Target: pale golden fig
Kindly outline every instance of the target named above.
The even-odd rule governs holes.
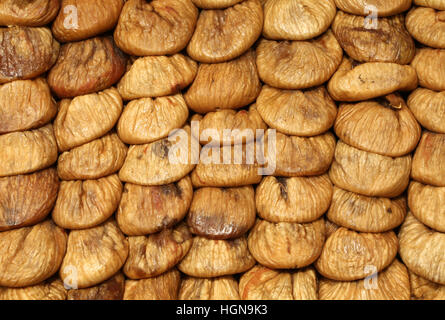
[[[422,126],[429,130],[436,132],[445,134],[445,92],[437,92],[427,89],[419,88],[412,92],[407,101],[408,106],[416,118]]]
[[[305,223],[314,221],[321,217],[328,209],[331,202],[333,191],[333,187],[327,174],[321,176],[307,177],[293,177],[289,178],[279,177],[265,177],[256,189],[255,197],[258,214],[261,218],[271,222],[284,222]]]
[[[9,231],[0,232],[0,272],[0,286],[11,287],[23,287],[35,285],[51,277],[58,270],[66,251],[67,236],[64,230],[49,220],[47,220],[31,227],[25,227]]]
[[[192,0],[193,3],[198,7],[204,9],[220,9],[229,7],[234,5],[244,0]]]
[[[227,61],[238,57],[250,48],[260,36],[263,24],[263,11],[259,0],[245,0],[226,9],[208,10],[201,10],[194,33],[187,47],[187,52],[192,59],[205,63],[217,63]]]
[[[210,278],[201,278],[187,277],[182,280],[178,298],[180,300],[240,300],[238,289],[238,282],[231,276],[222,276],[224,277]]]
[[[67,296],[67,293],[61,280],[59,279],[54,279],[35,285],[22,288],[0,288],[0,300],[62,300],[66,300]]]
[[[149,56],[173,54],[179,52],[186,46],[193,34],[198,16],[198,10],[190,0],[154,0],[150,1],[142,0],[127,0],[120,15],[118,24],[114,32],[114,38],[118,46],[125,52],[132,55],[141,56]]]
[[[181,280],[181,274],[175,269],[171,270],[159,276],[151,278],[139,280],[126,280],[125,283],[124,300],[177,300]]]
[[[186,225],[183,223],[173,229],[166,229],[158,233],[147,236],[137,236],[128,238],[129,248],[129,253],[128,258],[122,270],[128,278],[135,279],[149,278],[161,275],[175,266],[180,262],[189,251],[193,241],[191,233]]]
[[[111,278],[95,286],[89,288],[81,289],[72,289],[67,292],[67,300],[121,300],[123,299],[125,284],[125,278],[122,273],[119,272]]]
[[[434,49],[425,47],[417,50],[416,55],[412,61],[411,66],[416,70],[418,77],[419,85],[425,88],[437,91],[445,91],[445,70],[443,66],[445,65],[445,49]]]
[[[394,0],[390,1],[384,0],[335,0],[335,4],[340,10],[345,11],[352,14],[359,15],[367,16],[372,14],[381,17],[389,16],[397,14],[407,10],[411,7],[412,0]]]
[[[60,0],[38,0],[28,1],[4,0],[0,4],[0,25],[9,26],[9,25],[38,26],[44,26],[51,22],[56,16],[60,7]]]
[[[59,271],[60,276],[66,285],[72,288],[87,288],[98,284],[112,277],[123,265],[128,255],[128,243],[116,224],[113,220],[109,220],[101,225],[93,228],[82,230],[72,230],[69,234],[66,253]]]
[[[319,87],[306,90],[281,90],[264,85],[256,102],[258,111],[266,123],[271,127],[285,134],[301,136],[314,136],[325,132],[333,125],[337,112],[337,108],[333,100],[332,100],[324,87]]]
[[[329,79],[341,63],[343,52],[340,46],[332,32],[329,31],[315,39],[306,41],[273,41],[262,39],[257,48],[257,63],[259,75],[262,81],[271,86],[284,89],[303,89],[320,85]]]
[[[445,285],[441,285],[430,281],[421,277],[410,271],[409,270],[411,289],[411,300],[445,300]]]
[[[318,300],[318,278],[316,273],[312,266],[307,268],[303,269],[297,271],[292,274],[293,290],[293,296],[294,300]]]
[[[45,218],[49,213],[53,207],[56,200],[59,187],[59,180],[55,168],[51,168],[27,175],[19,175],[8,177],[0,178],[0,231],[3,231],[36,224]]]
[[[62,181],[55,206],[52,213],[52,218],[56,224],[66,229],[82,229],[94,227],[104,222],[115,212],[118,207],[122,192],[122,184],[116,174],[96,180],[74,181]]]
[[[43,126],[52,120],[57,112],[57,107],[54,100],[51,95],[49,87],[45,79],[41,78],[33,80],[18,80],[0,86],[0,134],[37,128]]]
[[[0,177],[29,173],[49,167],[57,161],[58,152],[57,151],[57,144],[54,136],[52,124],[49,124],[41,128],[29,131],[8,133],[0,136]]]
[[[59,150],[63,152],[91,141],[104,135],[112,129],[119,118],[123,107],[123,102],[118,92],[115,88],[111,88],[104,91],[77,97],[71,100],[65,99],[60,101],[58,114],[54,122],[54,133],[58,144]]]
[[[432,47],[445,49],[445,12],[441,11],[437,11],[432,8],[418,7],[419,8],[414,8],[406,15],[406,26],[408,30],[415,39],[425,45]]]
[[[445,10],[445,1],[443,0],[414,0],[414,4],[420,6],[430,7],[439,10]]]

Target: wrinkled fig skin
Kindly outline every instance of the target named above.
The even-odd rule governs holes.
[[[260,36],[263,24],[263,11],[259,0],[245,0],[240,3],[226,9],[214,10],[202,10],[199,17],[194,33],[187,47],[187,52],[192,59],[204,63],[218,63],[227,61],[238,57],[250,48]]]
[[[430,281],[440,284],[445,285],[445,234],[440,232],[436,232],[422,224],[410,212],[401,227],[398,235],[400,248],[399,251],[400,256],[409,270]]]
[[[431,131],[445,134],[445,91],[437,92],[428,89],[418,88],[410,94],[407,103],[411,111],[422,126]]]
[[[373,232],[377,233],[389,231],[399,226],[405,218],[407,209],[406,199],[402,197],[392,199],[380,197],[370,197],[361,195],[338,188],[334,187],[333,199],[331,205],[327,214],[327,218],[336,224],[355,231],[364,232]]]
[[[125,278],[122,273],[118,272],[116,275],[100,284],[89,288],[83,289],[72,289],[67,291],[67,300],[122,300],[124,295],[125,282]]]
[[[182,279],[178,297],[179,300],[240,300],[238,285],[238,282],[231,276],[222,276],[224,277],[210,278],[201,278],[187,277]]]
[[[410,300],[410,279],[407,268],[400,262],[396,259],[390,266],[378,274],[378,280],[374,279],[369,279],[353,281],[335,281],[323,278],[320,281],[320,285],[319,294],[320,300]],[[372,281],[378,281],[377,287],[372,289]]]
[[[434,49],[425,47],[425,48],[418,49],[416,55],[412,61],[411,66],[416,70],[418,77],[419,81],[419,85],[423,87],[431,90],[440,91],[445,91],[445,70],[443,66],[445,65],[445,49]]]
[[[31,1],[27,0],[3,0],[0,4],[0,25],[4,26],[17,25],[33,27],[44,26],[51,22],[56,16],[60,7],[60,0],[35,0]]]
[[[193,243],[188,253],[178,266],[179,270],[189,276],[198,277],[216,277],[235,274],[247,271],[256,263],[248,250],[246,237],[245,236],[232,240],[213,240],[198,236],[193,238]]]
[[[167,228],[172,227],[184,218],[187,213],[193,197],[193,189],[190,178],[187,176],[177,182],[166,185],[158,186],[144,186],[128,183],[125,185],[123,193],[116,216],[117,221],[121,230],[126,234],[132,236],[140,236],[155,233]]]
[[[430,7],[439,10],[445,10],[445,1],[443,0],[414,0],[414,4],[419,6]]]
[[[198,7],[204,9],[222,9],[227,8],[236,4],[244,0],[192,0],[193,3]]]
[[[62,0],[61,5],[61,9],[52,26],[52,32],[57,39],[62,42],[70,42],[82,40],[98,35],[114,28],[117,23],[122,8],[124,4],[124,0]],[[77,24],[72,23],[72,19],[73,12],[70,7],[76,8],[77,12]]]
[[[38,78],[34,80],[19,80],[0,85],[0,134],[33,129],[43,126],[53,119],[57,112],[57,106],[51,95],[49,87],[44,78]]]
[[[150,56],[174,54],[184,49],[192,36],[198,16],[198,10],[190,0],[154,0],[150,1],[142,0],[129,0],[125,4],[120,15],[118,24],[114,32],[114,38],[118,46],[126,53],[137,56]]]
[[[182,127],[185,123],[189,114],[188,108],[181,94],[177,94],[173,96],[161,97],[155,99],[145,98],[140,99],[129,102],[125,108],[119,120],[117,127],[117,131],[120,138],[123,142],[130,144],[140,144],[149,143],[167,137],[174,129]]]
[[[271,222],[286,222],[305,223],[315,221],[327,211],[331,202],[333,191],[333,187],[327,174],[321,176],[309,177],[293,177],[289,178],[279,177],[265,177],[258,186],[255,193],[256,201],[256,207],[259,217]]]
[[[189,108],[198,113],[205,113],[215,111],[219,109],[237,109],[254,102],[261,90],[261,84],[258,75],[255,60],[255,52],[250,50],[240,57],[231,61],[217,64],[200,64],[196,77],[194,81],[184,96]]]
[[[25,227],[15,230],[0,232],[0,271],[0,286],[11,287],[23,287],[35,285],[51,277],[58,270],[66,251],[67,236],[64,230],[49,220],[30,227]]]
[[[97,179],[110,175],[118,171],[122,166],[125,160],[127,148],[115,133],[110,133],[103,137],[65,152],[61,154],[58,160],[58,171],[59,177],[63,180],[74,180]]]
[[[417,219],[427,226],[437,231],[445,233],[445,187],[436,187],[422,184],[418,182],[412,181],[410,184],[408,191],[408,201],[411,212]]]
[[[57,161],[57,146],[53,131],[53,125],[49,124],[44,127],[29,131],[9,133],[0,136],[0,177],[29,173],[49,167]]]
[[[327,131],[333,125],[337,112],[337,108],[334,102],[324,87],[319,87],[306,90],[282,90],[264,85],[256,102],[258,111],[266,123],[271,127],[285,134],[303,136],[313,136],[321,134]]]
[[[175,269],[169,270],[171,271],[166,272],[159,276],[140,280],[126,280],[125,283],[124,300],[177,300],[181,281],[181,274]]]
[[[341,140],[350,145],[365,151],[376,153],[384,156],[397,157],[404,156],[414,150],[421,137],[421,129],[414,116],[408,108],[402,98],[392,95],[388,96],[388,100],[363,102],[356,104],[342,104],[339,109],[334,128],[337,135]]]
[[[411,7],[412,0],[394,0],[390,1],[386,0],[335,0],[335,4],[340,10],[345,11],[352,14],[357,15],[367,16],[372,13],[370,10],[367,10],[367,6],[374,6],[376,10],[375,14],[378,14],[378,17],[383,17],[395,15],[407,10]]]
[[[441,285],[430,281],[423,278],[410,271],[409,272],[411,288],[411,300],[445,300],[445,285]]]
[[[46,300],[66,300],[67,296],[67,291],[64,287],[63,282],[59,279],[55,279],[53,280],[49,280],[39,284],[22,288],[5,288],[7,287],[0,288],[0,300],[33,300],[37,301]]]
[[[339,10],[332,25],[333,32],[341,46],[352,59],[361,62],[391,62],[401,64],[408,64],[413,58],[415,54],[415,45],[413,40],[405,27],[405,19],[403,15],[398,15],[386,18],[379,17],[377,27],[377,29],[367,27],[367,25],[365,21],[366,17],[350,15]]]
[[[195,191],[187,219],[187,223],[190,228],[192,233],[211,239],[232,239],[240,237],[244,234],[252,227],[255,222],[256,213],[255,209],[254,190],[252,186],[246,186],[238,188],[202,188]]]
[[[56,170],[53,168],[26,175],[19,175],[8,177],[0,178],[0,231],[4,231],[8,230],[36,224],[45,218],[49,213],[53,207],[56,200],[59,187],[59,181]]]
[[[62,181],[55,206],[52,213],[52,218],[56,224],[66,229],[82,229],[94,227],[104,222],[115,212],[118,207],[122,192],[122,184],[116,174],[96,180],[74,181]]]
[[[338,101],[346,101],[350,102],[370,99],[389,94],[396,91],[407,91],[414,90],[418,84],[418,80],[415,69],[410,66],[393,63],[375,62],[371,62],[360,64],[356,66],[354,61],[345,57],[337,70],[329,81],[327,88],[332,98]]]
[[[272,223],[265,220],[258,219],[255,225],[249,234],[248,241],[249,250],[252,255],[261,265],[275,269],[295,269],[304,267],[313,263],[320,256],[325,239],[325,226],[322,218],[311,223],[304,224],[290,223]]]
[[[55,65],[50,71],[48,75],[48,82],[53,92],[60,98],[70,98],[100,91],[105,89],[116,83],[121,77],[125,71],[126,65],[126,57],[116,46],[111,37],[98,37],[78,42],[74,42],[65,44],[61,47],[59,56]]]
[[[284,89],[304,89],[320,85],[328,80],[338,67],[342,60],[343,52],[335,37],[331,31],[329,31],[319,37],[308,41],[271,41],[264,39],[261,40],[257,48],[257,63],[259,76],[263,82],[273,87]]]
[[[425,131],[417,148],[413,158],[412,164],[411,177],[416,181],[439,187],[445,187],[445,134],[438,134],[426,131]]]
[[[13,26],[6,28],[0,28],[0,84],[16,80],[21,80],[35,78],[49,70],[57,60],[60,46],[58,42],[53,39],[51,32],[48,28],[33,28]]]
[[[334,161],[331,166],[329,173],[331,181],[337,186],[343,189],[353,192],[368,196],[385,197],[389,198],[398,196],[405,190],[408,185],[411,168],[411,155],[394,158],[380,155],[360,150],[339,141],[336,147]]]
[[[420,8],[414,8],[406,15],[406,25],[408,30],[415,39],[425,45],[435,48],[445,49],[445,12],[441,11],[437,11],[431,8],[418,7]]]
[[[72,100],[66,99],[61,100],[58,106],[59,111],[54,122],[54,132],[58,144],[59,150],[63,152],[91,141],[104,135],[112,129],[119,118],[123,107],[123,102],[118,92],[114,87],[101,92],[77,97]]]
[[[128,243],[116,224],[113,220],[109,220],[101,225],[93,228],[82,230],[72,230],[69,234],[66,253],[59,271],[60,276],[64,283],[72,287],[77,284],[77,288],[81,289],[93,286],[99,284],[108,279],[120,270],[128,256]]]
[[[124,100],[129,100],[147,97],[157,97],[171,95],[175,94],[189,85],[195,78],[198,68],[197,63],[188,57],[181,54],[176,54],[171,56],[157,56],[143,57],[135,60],[128,71],[124,75],[119,82],[117,86],[119,92]]]
[[[128,238],[129,246],[129,253],[128,258],[122,270],[129,279],[138,279],[149,278],[160,275],[178,264],[189,251],[193,241],[192,236],[187,226],[183,223],[174,229],[165,229],[159,233],[150,235],[147,237],[143,236],[131,237]]]
[[[264,19],[263,36],[269,39],[280,40],[306,40],[318,36],[327,30],[335,16],[336,12],[336,7],[333,0],[322,1],[302,0],[268,0],[264,7]]]
[[[397,253],[398,247],[397,237],[393,231],[382,233],[359,233],[342,227],[335,231],[327,240],[324,246],[321,254],[315,265],[319,273],[325,277],[333,280],[342,281],[350,281],[363,279],[375,271],[379,272],[386,268],[394,259]],[[367,266],[373,266],[377,270],[367,270]]]

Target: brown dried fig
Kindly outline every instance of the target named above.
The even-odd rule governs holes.
[[[315,39],[306,41],[271,41],[264,39],[261,40],[257,48],[257,63],[259,75],[262,81],[271,86],[284,89],[303,89],[320,85],[329,79],[341,63],[343,52],[332,32],[329,31]]]
[[[202,188],[195,191],[187,219],[187,223],[192,233],[212,239],[231,239],[240,237],[244,234],[252,227],[255,222],[256,213],[255,209],[254,190],[252,186],[247,186],[236,188]]]
[[[326,175],[311,177],[296,177],[286,178],[280,177],[278,178],[269,176],[264,178],[256,189],[256,206],[258,214],[261,218],[271,222],[284,222],[305,223],[314,221],[321,217],[328,209],[331,202],[333,191],[333,187],[327,174]]]
[[[412,300],[445,300],[445,285],[441,285],[430,281],[421,277],[410,271],[409,270],[411,289],[411,296]]]
[[[330,180],[337,186],[343,189],[353,192],[368,196],[385,197],[389,198],[398,196],[405,190],[408,185],[411,168],[411,155],[394,158],[360,150],[339,141],[335,150],[335,156],[329,172]]]
[[[244,0],[192,0],[193,3],[198,7],[204,9],[221,9],[229,7],[234,5]]]
[[[238,289],[238,282],[231,276],[222,276],[224,277],[210,278],[201,278],[187,277],[182,280],[178,298],[180,300],[240,300]]]
[[[100,284],[89,288],[81,289],[72,289],[67,292],[67,300],[121,300],[123,299],[125,284],[125,278],[122,273],[118,272],[116,275]]]
[[[408,106],[416,118],[422,126],[429,130],[436,132],[445,134],[445,92],[437,92],[427,89],[419,88],[412,92],[407,101]]]
[[[114,38],[117,44],[121,49],[129,54],[139,56],[161,55],[174,54],[184,49],[192,36],[198,16],[198,10],[190,0],[154,0],[150,1],[142,0],[127,0],[120,15],[119,21],[114,33]]]
[[[422,48],[417,50],[416,56],[414,58],[411,65],[416,71],[418,76],[419,85],[428,89],[439,91],[445,91],[445,68],[443,67],[445,64],[445,49],[440,49]]]
[[[127,241],[113,220],[109,220],[101,225],[93,228],[82,230],[72,230],[69,234],[66,253],[59,271],[60,276],[66,285],[72,288],[85,288],[96,285],[112,277],[123,266],[128,254],[128,245]]]
[[[21,288],[0,288],[0,300],[62,300],[66,300],[67,294],[66,290],[61,280],[59,279],[55,279],[50,281],[45,282],[32,286]]]
[[[119,120],[117,127],[118,134],[122,141],[129,144],[140,144],[149,143],[167,137],[174,129],[182,127],[185,123],[189,114],[187,106],[181,94],[177,94],[173,96],[161,97],[155,99],[145,98],[134,100],[128,103],[123,112]]]
[[[25,227],[14,230],[0,232],[0,268],[0,286],[13,287],[24,287],[37,284],[49,278],[58,270],[64,256],[66,248],[67,236],[64,230],[49,220],[30,227]]]
[[[246,0],[226,9],[210,10],[201,10],[194,33],[187,47],[187,52],[192,59],[205,63],[217,63],[227,61],[238,57],[250,48],[260,36],[263,24],[263,13],[261,5],[258,0]]]
[[[443,0],[414,0],[414,4],[417,5],[421,6],[430,7],[439,10],[445,10],[445,1]]]
[[[45,218],[51,210],[56,200],[59,187],[59,180],[55,169],[52,168],[27,175],[22,175],[0,178],[0,231],[3,231],[36,224]]]
[[[57,146],[53,131],[53,125],[49,124],[41,128],[29,131],[8,133],[0,136],[0,177],[14,175],[30,173],[50,166],[57,161]]]
[[[194,81],[184,96],[188,106],[194,111],[200,113],[205,113],[222,109],[237,109],[252,103],[257,97],[261,89],[261,85],[256,68],[254,51],[250,50],[240,57],[231,61],[217,64],[201,64],[198,69],[198,72]]]
[[[117,23],[121,11],[124,4],[124,0],[97,0],[93,1],[87,0],[62,0],[61,5],[61,9],[52,26],[52,31],[56,39],[62,42],[70,42],[82,40],[98,35],[114,28]]]
[[[197,63],[188,57],[181,54],[176,54],[171,56],[156,56],[144,57],[136,59],[129,69],[118,83],[117,87],[123,99],[128,100],[147,97],[155,97],[171,95],[175,94],[189,85],[195,77],[198,69]]]
[[[60,54],[55,65],[50,71],[48,75],[48,82],[51,88],[59,98],[69,98],[96,92],[103,90],[111,86],[117,82],[125,71],[126,65],[126,57],[114,44],[112,37],[97,37],[92,39],[64,44],[61,48]]]
[[[158,233],[147,236],[137,236],[128,238],[129,248],[129,253],[128,258],[122,270],[128,278],[136,279],[148,278],[158,276],[177,265],[189,251],[193,241],[191,233],[185,223],[183,223],[173,229],[165,229]]]
[[[124,300],[176,300],[177,298],[181,280],[181,274],[175,269],[171,270],[159,276],[151,278],[139,280],[126,280],[125,283]]]
[[[51,121],[57,112],[57,107],[51,95],[49,87],[45,79],[39,78],[34,80],[18,80],[0,86],[0,134],[18,131],[22,131],[40,127]]]
[[[408,10],[411,6],[412,0],[394,0],[390,1],[384,0],[335,0],[335,4],[340,10],[345,11],[352,14],[358,15],[362,15],[367,16],[371,14],[375,14],[379,17],[384,17],[394,15],[402,12]]]
[[[47,25],[49,23],[56,17],[60,7],[60,0],[38,0],[28,1],[4,0],[0,4],[0,25],[8,26],[11,25],[17,25],[30,26],[34,27]]]
[[[216,277],[235,274],[243,272],[251,268],[256,262],[249,252],[247,245],[246,237],[242,237],[232,240],[213,240],[198,236],[194,237],[192,246],[188,253],[178,266],[179,270],[187,275],[195,277]]]
[[[432,47],[445,49],[445,12],[441,11],[437,11],[431,8],[419,7],[413,9],[406,15],[406,26],[408,30],[415,39],[425,45]]]
[[[264,85],[256,102],[258,111],[266,123],[271,127],[285,134],[301,136],[314,136],[326,132],[333,125],[337,112],[337,108],[333,100],[332,100],[324,87],[319,87],[306,90],[282,90]]]
[[[123,102],[118,92],[114,87],[101,92],[77,97],[71,100],[66,99],[60,100],[58,113],[54,123],[54,132],[58,144],[59,150],[63,152],[91,141],[104,135],[112,129],[119,118],[123,107]]]
[[[15,80],[35,78],[49,70],[57,60],[60,46],[58,42],[53,39],[50,29],[44,27],[40,28],[33,28],[13,26],[6,28],[0,28],[0,84]]]
[[[122,192],[122,184],[116,174],[96,180],[74,181],[62,181],[55,206],[52,213],[52,218],[56,224],[66,229],[82,229],[94,227],[106,221],[116,210],[119,204]]]

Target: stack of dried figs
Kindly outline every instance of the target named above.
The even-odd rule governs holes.
[[[101,300],[144,300],[148,299],[215,300],[266,299],[292,300],[341,299],[445,299],[445,0],[95,0],[4,0],[0,4],[0,299]]]

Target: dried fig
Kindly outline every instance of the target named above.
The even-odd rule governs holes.
[[[89,142],[104,135],[112,129],[119,118],[123,107],[123,102],[118,92],[114,87],[101,92],[77,97],[71,100],[66,99],[60,100],[58,113],[54,123],[54,131],[58,146],[60,151],[65,151]]]
[[[409,270],[411,289],[411,296],[412,300],[445,300],[445,285],[441,285],[430,281],[423,278],[410,271]]]
[[[301,136],[314,136],[325,132],[333,125],[337,112],[337,108],[333,100],[332,100],[324,87],[319,87],[306,90],[282,90],[264,85],[257,99],[257,109],[264,121],[271,127],[285,134]]]
[[[195,77],[198,69],[197,63],[188,57],[178,54],[170,56],[158,56],[144,57],[136,59],[129,69],[118,83],[117,87],[123,99],[128,100],[147,97],[156,97],[176,94],[191,83]]]
[[[374,14],[379,16],[377,17],[384,17],[394,15],[402,12],[408,10],[411,6],[412,0],[395,0],[391,1],[381,0],[335,0],[335,4],[340,10],[345,11],[351,14],[369,16],[367,15]]]
[[[24,174],[40,170],[48,167],[57,161],[57,146],[53,131],[53,125],[49,124],[41,128],[29,131],[8,133],[0,136],[0,177],[13,175]]]
[[[122,141],[129,144],[140,144],[149,143],[166,137],[176,128],[182,127],[185,123],[189,114],[187,106],[181,94],[177,94],[173,96],[163,97],[154,99],[148,98],[143,98],[138,100],[134,100],[128,103],[123,112],[119,120],[117,127],[118,134]]]
[[[439,91],[445,91],[445,70],[443,66],[445,65],[445,49],[440,49],[422,48],[417,50],[416,56],[414,58],[411,65],[416,71],[418,76],[419,85],[428,89]]]
[[[52,31],[56,39],[62,42],[69,42],[83,40],[100,34],[110,30],[116,25],[121,11],[124,4],[124,0],[99,0],[94,1],[86,0],[62,0],[61,5],[61,9],[52,26]]]
[[[59,187],[59,180],[55,169],[51,168],[27,175],[22,175],[0,178],[0,231],[8,230],[31,225],[38,223],[46,217],[52,208],[56,200]]]
[[[50,281],[41,283],[36,285],[22,288],[0,288],[0,300],[62,300],[66,300],[67,294],[66,290],[61,280],[59,279],[55,279]]]
[[[42,126],[51,121],[57,112],[57,107],[51,95],[49,87],[43,78],[39,78],[34,80],[18,80],[0,86],[0,134],[37,128]]]
[[[121,49],[129,54],[139,56],[161,55],[174,54],[184,49],[192,36],[198,16],[198,10],[190,0],[153,0],[148,2],[145,0],[127,0],[120,15],[119,21],[114,33],[114,38],[117,44]]]
[[[249,234],[248,241],[249,250],[252,255],[261,265],[275,269],[293,269],[305,267],[313,263],[320,255],[325,239],[325,227],[323,218],[310,223],[305,224],[289,223],[283,222],[277,223],[273,223],[258,219],[255,225]]]
[[[67,251],[62,263],[59,273],[64,283],[73,288],[85,288],[96,285],[112,277],[123,266],[128,254],[128,243],[114,221],[110,220],[101,225],[93,228],[82,230],[71,230],[68,238]]]
[[[237,109],[252,103],[257,97],[261,89],[261,84],[257,72],[255,61],[255,53],[250,50],[240,57],[231,61],[217,64],[201,64],[198,69],[198,72],[194,81],[184,96],[188,106],[195,112],[204,113],[215,111],[218,109]]]
[[[74,181],[62,181],[60,187],[55,207],[52,213],[52,218],[56,224],[66,229],[82,229],[94,227],[106,221],[116,210],[119,204],[122,192],[122,184],[116,174],[96,180]]]
[[[238,289],[238,282],[231,276],[222,276],[224,277],[210,278],[201,278],[187,277],[182,280],[178,298],[180,300],[240,300]]]
[[[49,220],[30,227],[25,227],[14,230],[0,232],[0,268],[0,286],[13,287],[23,287],[35,285],[49,278],[58,270],[63,258],[65,254],[67,238],[65,231],[57,226]]]
[[[213,240],[198,236],[194,237],[192,246],[188,253],[178,266],[179,270],[187,275],[195,277],[216,277],[235,274],[243,272],[251,268],[256,262],[249,252],[247,245],[247,241],[244,236],[233,240]]]
[[[415,0],[413,1],[415,5],[429,7],[439,10],[445,10],[445,1],[443,0]]]
[[[147,236],[137,236],[128,238],[129,248],[129,253],[128,258],[124,266],[123,271],[128,278],[135,279],[149,278],[160,275],[173,267],[179,263],[189,251],[193,241],[187,226],[183,223],[174,229],[165,229],[158,233]]]
[[[244,0],[192,0],[193,3],[198,7],[204,9],[220,9],[229,7],[234,5]]]
[[[437,11],[431,8],[427,8],[417,7],[419,8],[414,8],[406,15],[406,26],[408,30],[415,39],[425,45],[432,47],[445,49],[445,12],[441,11]]]
[[[445,92],[437,92],[427,89],[419,88],[412,92],[407,101],[408,106],[416,118],[422,126],[429,130],[445,134]]]
[[[343,51],[331,31],[329,31],[315,39],[306,41],[271,41],[264,39],[261,40],[257,48],[257,63],[259,75],[262,81],[271,86],[284,89],[303,89],[320,85],[328,80],[338,67],[342,59]]]
[[[202,188],[195,191],[187,219],[187,223],[190,228],[192,233],[212,239],[231,239],[240,237],[248,231],[254,224],[256,216],[254,194],[254,190],[252,186],[247,186],[236,188]]]
[[[395,197],[401,194],[405,190],[408,185],[411,168],[411,155],[395,158],[380,155],[360,150],[339,141],[336,146],[334,161],[331,166],[329,173],[330,178],[333,183],[340,188],[367,196],[384,197]]]
[[[258,214],[261,218],[271,222],[284,222],[305,223],[314,221],[321,217],[328,209],[331,202],[333,191],[333,187],[327,174],[326,175],[311,177],[296,177],[286,178],[280,177],[278,178],[269,176],[264,178],[256,189],[256,206]]]
[[[106,89],[117,82],[125,71],[126,63],[126,57],[114,44],[112,37],[97,37],[92,39],[64,44],[61,48],[60,54],[55,65],[50,71],[48,75],[48,82],[51,88],[59,98],[69,98],[96,92]]]
[[[126,280],[125,285],[124,300],[176,300],[177,298],[181,280],[181,274],[175,269],[171,270],[159,276],[151,278],[139,280]]]
[[[125,278],[122,273],[118,272],[116,275],[100,284],[89,288],[81,289],[72,289],[67,292],[67,300],[121,300],[123,299],[125,284]]]
[[[187,52],[192,59],[205,63],[217,63],[227,61],[238,57],[250,48],[260,36],[263,24],[263,13],[261,5],[258,0],[245,0],[226,9],[210,10],[203,10],[200,12],[195,31],[187,47]]]
[[[60,0],[38,0],[28,1],[4,0],[0,4],[0,24],[5,26],[14,25],[32,26],[34,27],[47,25],[49,23],[56,17],[60,7]]]

